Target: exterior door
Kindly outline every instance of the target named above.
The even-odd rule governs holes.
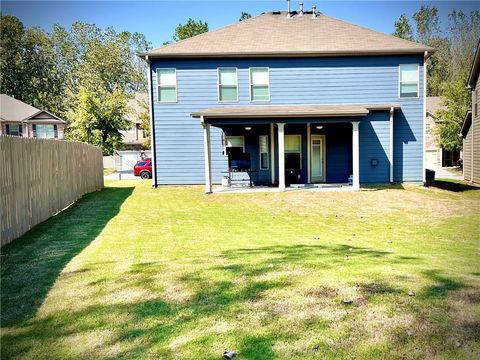
[[[311,182],[314,183],[325,182],[325,135],[311,135],[311,162],[310,166],[311,176]]]

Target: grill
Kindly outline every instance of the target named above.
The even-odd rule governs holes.
[[[228,163],[228,172],[231,182],[233,179],[232,177],[233,173],[243,172],[248,174],[248,178],[250,187],[252,187],[252,173],[257,171],[252,169],[251,165],[250,154],[243,152],[243,148],[239,147],[227,147]],[[246,180],[245,178],[240,180]]]

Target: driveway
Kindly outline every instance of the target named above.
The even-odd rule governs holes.
[[[133,171],[134,170],[129,170],[131,171],[121,171],[112,173],[106,176],[105,177],[106,180],[141,180],[140,177],[138,177],[134,176]]]

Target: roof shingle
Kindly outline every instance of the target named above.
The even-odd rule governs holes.
[[[314,18],[308,14],[301,16],[296,14],[287,19],[287,12],[269,12],[256,17],[227,26],[214,31],[205,33],[140,54],[140,56],[157,57],[239,57],[264,56],[268,57],[281,56],[308,56],[361,55],[422,54],[426,51],[433,52],[433,48],[424,45],[388,35],[324,15],[320,13]]]

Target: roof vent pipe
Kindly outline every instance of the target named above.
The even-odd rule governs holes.
[[[316,7],[314,4],[312,7],[312,19],[315,19],[317,15]]]
[[[303,2],[300,2],[299,4],[300,8],[300,12],[299,15],[302,16],[304,15],[303,4]]]
[[[290,0],[287,0],[287,18],[290,18],[291,16]]]

